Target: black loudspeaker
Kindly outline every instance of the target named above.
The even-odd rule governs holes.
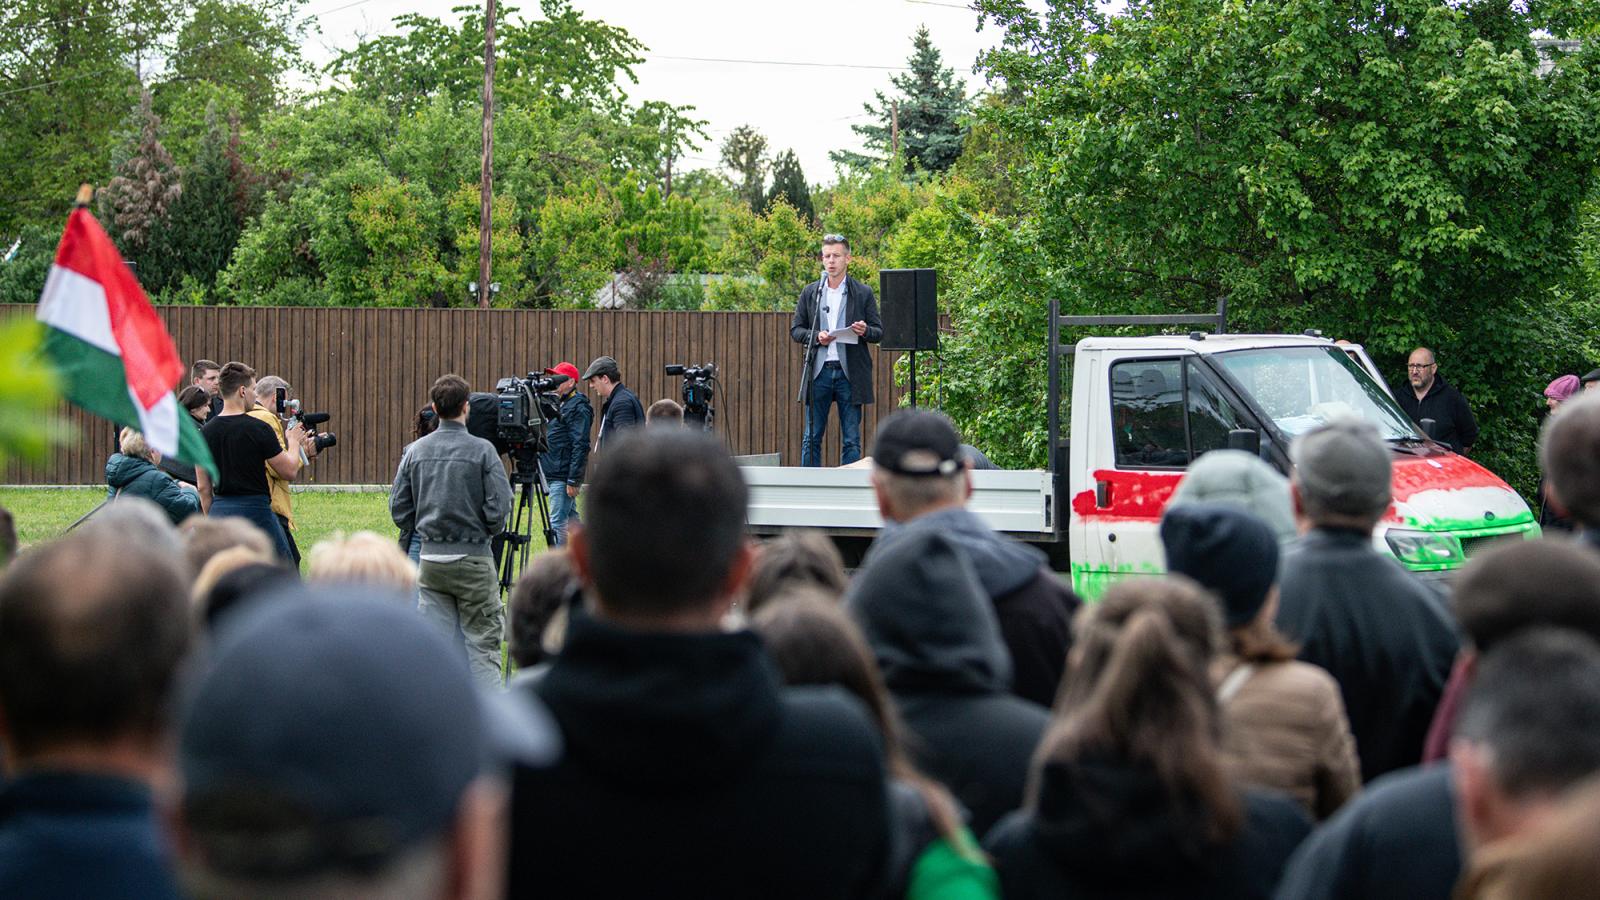
[[[920,269],[886,269],[880,271],[880,303],[884,332],[880,347],[887,350],[938,350],[938,318],[935,269]]]

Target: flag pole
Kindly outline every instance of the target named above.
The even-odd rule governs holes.
[[[94,190],[92,184],[85,182],[80,185],[76,195],[75,206],[79,208],[87,208],[92,199]]]

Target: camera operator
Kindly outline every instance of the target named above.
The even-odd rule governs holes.
[[[653,403],[646,412],[646,427],[681,427],[685,424],[684,413],[684,407],[676,401],[669,398],[664,398]]]
[[[540,462],[549,490],[549,515],[551,528],[558,546],[566,543],[567,523],[577,521],[576,499],[581,487],[588,458],[590,433],[594,415],[591,401],[578,389],[579,372],[573,363],[563,361],[554,367],[545,369],[544,374],[566,376],[569,380],[556,387],[554,392],[562,398],[559,417],[549,424],[547,435],[548,449],[541,457]]]
[[[292,396],[292,390],[285,380],[275,374],[259,378],[255,387],[255,404],[247,414],[272,428],[281,448],[287,450],[284,421],[277,406],[277,392],[281,389],[286,397]],[[288,488],[288,482],[268,465],[267,474],[272,511],[283,530],[291,560],[297,568],[302,558],[293,534],[295,526],[292,511],[292,498]],[[297,472],[318,455],[317,442],[307,436],[294,460]]]
[[[280,432],[248,413],[256,406],[255,371],[241,362],[230,362],[222,367],[219,384],[224,403],[222,411],[202,428],[202,433],[221,476],[214,487],[204,478],[201,485],[202,506],[211,516],[235,516],[248,520],[266,534],[284,561],[292,559],[287,536],[272,508],[267,471],[288,482],[299,475],[303,429],[297,425]]]

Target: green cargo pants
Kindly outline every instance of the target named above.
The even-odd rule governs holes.
[[[504,625],[504,610],[501,604],[497,573],[492,557],[467,556],[453,562],[435,562],[424,559],[419,564],[420,611],[454,639],[462,642],[470,670],[475,678],[490,684],[501,683],[501,647]]]

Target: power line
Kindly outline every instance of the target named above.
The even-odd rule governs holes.
[[[750,59],[717,58],[656,54],[650,53],[644,55],[651,59],[729,64],[782,66],[822,68],[838,68],[889,71],[906,71],[909,67],[864,64]]]
[[[975,7],[968,5],[944,2],[937,2],[937,0],[905,0],[906,3],[912,4],[945,7],[960,9],[972,12],[977,11]]]
[[[48,81],[0,91],[0,98],[54,86],[78,80],[114,75],[124,70],[120,67],[91,72],[87,72]],[[226,38],[179,53],[167,58],[167,62],[262,35],[273,31],[277,26],[269,26],[258,30]],[[370,3],[373,0],[352,0],[352,2],[318,12],[300,19],[296,24],[302,25],[324,16]]]

